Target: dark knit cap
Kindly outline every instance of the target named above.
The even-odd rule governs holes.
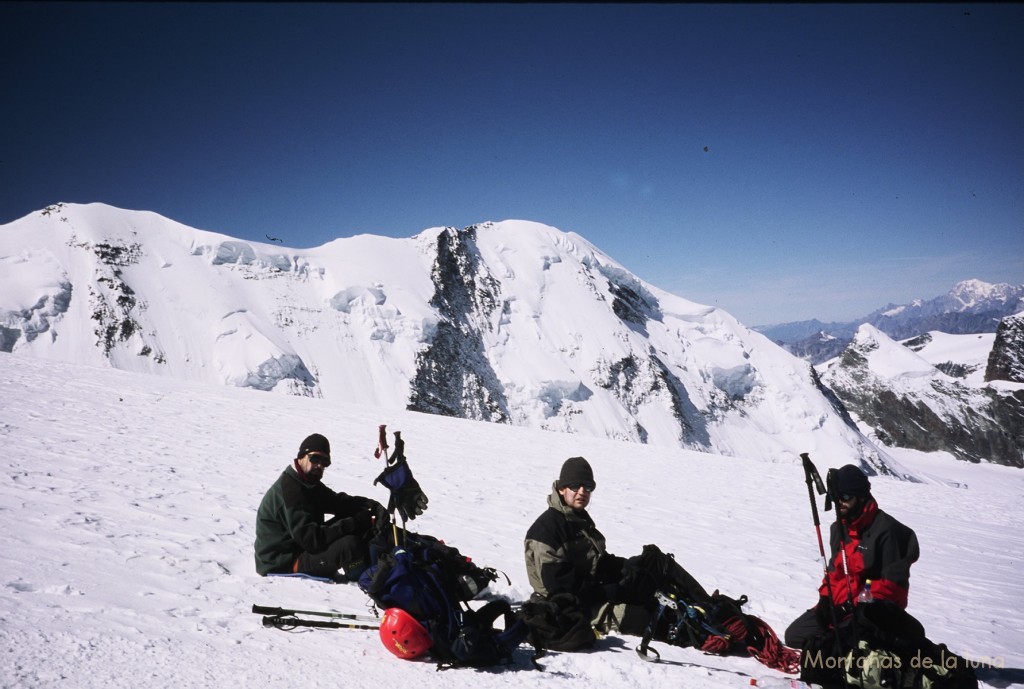
[[[834,476],[834,486],[835,490],[838,495],[849,495],[857,497],[865,497],[870,495],[870,481],[863,471],[855,465],[849,464],[837,469]]]
[[[324,454],[330,457],[330,444],[327,438],[320,434],[314,433],[303,440],[298,451],[297,458],[301,458],[310,452],[315,452]]]
[[[596,486],[593,471],[590,465],[584,457],[571,457],[564,462],[556,486],[559,491],[569,485],[581,485],[588,486],[592,489]]]

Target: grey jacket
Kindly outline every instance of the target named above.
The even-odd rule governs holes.
[[[548,498],[548,509],[538,517],[528,530],[524,543],[527,574],[535,595],[546,598],[559,593],[570,593],[579,597],[584,604],[596,606],[608,600],[605,585],[613,582],[604,582],[599,575],[599,562],[607,554],[605,539],[586,510],[575,511],[564,503],[554,486]]]

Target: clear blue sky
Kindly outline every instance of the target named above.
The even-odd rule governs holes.
[[[892,302],[939,296],[963,278],[1024,284],[1024,5],[932,4],[719,5],[515,4],[41,3],[0,4],[0,224],[55,202],[94,202],[153,211],[189,225],[256,241],[272,234],[291,247],[308,247],[361,232],[406,237],[428,227],[520,218],[578,232],[644,279],[679,295],[726,309],[749,326],[802,319],[849,319]]]

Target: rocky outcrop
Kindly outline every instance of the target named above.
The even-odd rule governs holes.
[[[967,385],[921,360],[893,363],[899,357],[914,357],[913,353],[870,326],[862,326],[853,342],[822,376],[822,381],[833,391],[844,407],[852,413],[886,445],[928,452],[945,451],[962,460],[973,462],[987,461],[1024,468],[1024,390],[1004,390],[990,386],[978,387]],[[887,366],[872,366],[877,361],[885,361]]]
[[[985,376],[985,381],[995,381],[999,380],[1020,383],[1024,383],[1024,313],[1002,319],[996,333],[995,342],[991,351],[986,369]]]
[[[437,236],[436,256],[431,275],[435,288],[430,304],[436,309],[440,319],[430,343],[417,356],[415,377],[412,381],[408,410],[495,422],[507,422],[510,416],[503,389],[486,355],[483,333],[490,329],[490,317],[501,307],[499,282],[489,274],[476,246],[476,227],[472,226],[462,230],[447,228]]]

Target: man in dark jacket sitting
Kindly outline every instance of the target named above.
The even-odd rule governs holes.
[[[785,645],[801,649],[809,639],[821,635],[831,628],[833,608],[840,623],[850,616],[859,594],[868,582],[873,601],[891,601],[902,609],[906,608],[908,600],[910,567],[919,558],[919,546],[915,532],[881,510],[871,493],[869,478],[855,465],[846,465],[835,471],[833,482],[837,513],[846,531],[845,544],[838,524],[833,523],[830,537],[832,559],[819,590],[819,600],[816,606],[806,611],[790,625],[785,634]]]
[[[369,564],[368,542],[373,532],[389,523],[387,510],[378,502],[369,498],[336,493],[321,482],[324,471],[331,463],[329,440],[322,435],[314,433],[302,441],[297,456],[265,494],[257,512],[255,558],[257,572],[261,575],[273,573],[300,573],[329,578],[337,578],[340,571],[346,579],[354,581]],[[326,514],[334,515],[329,521],[324,518]]]

